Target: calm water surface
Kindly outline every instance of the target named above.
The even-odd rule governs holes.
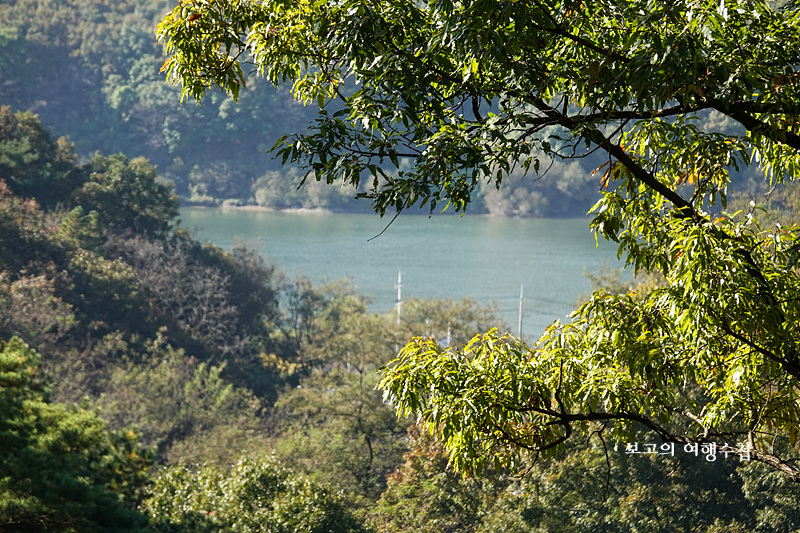
[[[589,283],[583,275],[605,266],[617,266],[616,247],[603,243],[596,249],[593,233],[588,230],[588,219],[512,219],[464,216],[400,216],[380,237],[369,240],[384,229],[389,220],[370,214],[303,214],[195,208],[181,208],[182,225],[192,230],[197,238],[210,241],[226,249],[243,240],[260,249],[272,262],[292,276],[305,275],[315,282],[349,277],[362,293],[370,296],[372,311],[383,312],[392,308],[396,300],[398,269],[402,272],[403,298],[472,298],[483,303],[496,302],[504,318],[513,331],[517,329],[520,287],[524,285],[523,335],[535,336],[556,319],[564,320],[580,295],[589,292]]]

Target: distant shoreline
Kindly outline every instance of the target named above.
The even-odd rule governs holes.
[[[311,208],[285,208],[281,209],[255,205],[221,205],[216,207],[225,210],[257,211],[260,212],[275,212],[308,215],[323,215],[332,214],[335,212],[328,209],[319,207]]]
[[[237,205],[232,203],[200,202],[189,201],[181,198],[179,202],[179,208],[218,209],[225,211],[239,211],[262,212],[281,213],[301,215],[359,214],[375,214],[372,210],[356,211],[337,211],[322,207],[304,208],[280,208],[247,204]],[[525,216],[496,214],[497,213],[464,213],[463,216],[514,219],[561,219],[588,218],[588,213],[582,216],[578,215]],[[462,213],[448,212],[444,213],[438,212],[430,213],[424,210],[415,211],[407,210],[403,215],[420,216],[462,216]]]
[[[313,208],[277,208],[250,204],[240,205],[224,204],[226,203],[219,204],[211,202],[195,202],[179,199],[179,208],[217,209],[235,211],[233,210],[264,212],[271,212],[295,214],[310,215],[323,215],[336,213],[334,211],[324,208],[317,207]]]
[[[240,211],[261,212],[284,213],[288,214],[309,215],[350,214],[365,214],[374,215],[374,211],[336,211],[325,208],[318,207],[312,208],[278,208],[248,204],[244,205],[229,205],[195,202],[181,201],[180,208],[215,209],[219,209],[225,211]],[[495,215],[487,213],[464,214],[467,216],[482,217],[515,218],[501,215]],[[414,216],[429,216],[430,214],[426,211],[415,212],[410,210],[403,214]],[[451,213],[444,213],[434,212],[432,216],[461,216],[461,214]],[[518,218],[542,218],[540,217],[515,217]]]

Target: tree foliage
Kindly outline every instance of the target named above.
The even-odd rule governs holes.
[[[466,531],[480,533],[585,533],[601,531],[610,533],[692,531],[707,533],[788,532],[796,530],[800,515],[795,504],[798,487],[786,476],[762,464],[740,462],[738,456],[726,459],[720,454],[711,462],[703,456],[683,456],[677,447],[673,456],[669,451],[658,453],[627,453],[624,447],[614,447],[599,439],[570,441],[555,460],[528,464],[522,476],[503,470],[488,469],[483,476],[462,476],[448,468],[448,455],[441,441],[421,427],[414,426],[409,433],[409,451],[402,466],[389,478],[387,489],[370,513],[371,527],[380,532],[429,531]]]
[[[33,531],[84,532],[121,531],[145,531],[146,520],[134,510],[151,465],[151,453],[139,445],[139,435],[131,430],[109,434],[104,422],[91,411],[50,403],[41,369],[39,355],[16,337],[0,342],[0,439],[3,453],[0,463],[0,525],[4,531],[14,532]]]
[[[317,180],[363,185],[377,212],[445,204],[464,211],[481,182],[497,187],[518,168],[541,174],[554,161],[602,155],[596,176],[601,190],[591,224],[598,236],[619,243],[619,254],[637,271],[661,273],[668,285],[638,297],[597,293],[574,314],[571,324],[551,326],[534,348],[493,332],[477,338],[463,350],[444,349],[429,339],[412,340],[381,384],[400,413],[416,412],[433,428],[441,427],[453,462],[462,469],[479,468],[487,458],[513,463],[527,455],[553,451],[578,431],[601,426],[618,439],[630,438],[636,428],[645,427],[668,443],[717,442],[722,449],[749,448],[752,457],[800,481],[800,472],[791,461],[798,428],[798,314],[797,235],[794,227],[758,227],[748,212],[724,212],[731,172],[757,165],[775,186],[800,175],[800,137],[797,126],[800,79],[800,5],[793,1],[736,0],[723,2],[685,0],[667,4],[648,1],[433,1],[217,2],[199,0],[181,3],[158,26],[168,56],[164,66],[168,79],[182,83],[183,95],[201,99],[211,85],[221,87],[235,98],[244,86],[249,63],[272,84],[291,83],[296,98],[319,104],[319,115],[308,131],[284,138],[277,148],[284,161],[303,164]],[[790,448],[773,446],[785,440]]]
[[[311,316],[300,350],[301,356],[295,363],[295,374],[277,399],[272,417],[279,431],[270,441],[280,459],[298,470],[341,491],[349,504],[367,514],[385,490],[388,476],[402,464],[402,455],[408,448],[407,429],[410,419],[396,419],[392,407],[384,402],[376,386],[380,378],[379,369],[394,357],[398,347],[412,334],[429,334],[458,346],[497,320],[496,311],[489,307],[482,307],[471,301],[405,300],[399,326],[395,312],[373,314],[367,313],[367,301],[348,284],[335,281],[313,289],[314,294],[301,298],[311,307],[318,306]]]
[[[145,444],[156,447],[159,455],[173,464],[231,464],[246,450],[257,447],[256,437],[259,427],[260,402],[248,391],[235,386],[221,376],[224,366],[209,366],[165,344],[166,338],[159,336],[154,342],[148,343],[147,352],[140,358],[128,356],[112,368],[105,387],[106,391],[97,402],[102,414],[114,428],[137,425],[142,433]]]
[[[97,154],[88,167],[89,177],[76,194],[76,201],[87,209],[98,212],[105,226],[117,232],[126,230],[139,234],[165,234],[173,221],[177,216],[177,200],[169,187],[157,181],[155,168],[145,159],[141,157],[130,160],[120,154],[107,157]]]
[[[54,139],[33,113],[13,113],[9,106],[1,106],[0,111],[0,178],[6,181],[12,193],[21,197],[35,197],[40,204],[50,207],[64,201],[83,180],[83,174],[79,168],[74,165],[73,147],[65,137]]]
[[[276,89],[268,83],[253,83],[242,93],[242,100],[255,103],[247,108],[237,107],[220,93],[215,95],[202,107],[177,105],[177,89],[165,85],[158,72],[162,62],[160,49],[153,36],[154,23],[173,6],[168,0],[117,1],[113,0],[6,0],[0,8],[0,102],[37,113],[59,135],[69,135],[79,156],[90,158],[97,149],[106,154],[123,152],[131,156],[142,155],[158,166],[162,175],[175,183],[179,195],[197,200],[205,197],[217,202],[229,198],[249,200],[251,183],[267,169],[280,171],[278,162],[265,162],[259,157],[275,142],[286,123],[303,124],[309,119],[302,105],[294,103],[288,91]],[[50,197],[59,199],[54,190]]]
[[[286,388],[276,401],[276,414],[280,419],[281,436],[273,442],[279,457],[343,492],[350,503],[363,506],[376,501],[385,488],[385,478],[401,461],[401,456],[405,449],[403,421],[397,420],[392,409],[383,403],[381,394],[375,387],[379,379],[378,368],[388,362],[393,354],[393,333],[387,316],[367,314],[365,299],[354,294],[352,287],[332,284],[329,295],[323,286],[319,291],[328,302],[314,320],[314,334],[303,348],[306,370],[301,372],[296,384]]]
[[[426,431],[417,426],[410,426],[409,431],[409,450],[404,456],[404,463],[389,476],[386,489],[370,513],[371,525],[376,531],[383,533],[397,532],[446,533],[467,532],[471,533],[477,531],[492,502],[507,484],[496,475],[466,478],[448,468],[448,457],[442,446]],[[504,519],[507,525],[510,521],[508,515]]]
[[[180,467],[171,468],[163,472],[155,482],[151,495],[144,506],[156,527],[164,531],[193,533],[234,531],[280,533],[353,533],[366,531],[343,506],[340,501],[324,488],[268,459],[256,460],[242,459],[227,472],[215,467],[205,467],[195,471]]]
[[[290,91],[252,77],[240,94],[241,107],[217,91],[210,93],[203,106],[177,105],[177,89],[164,84],[157,70],[162,63],[160,48],[153,40],[153,25],[174,4],[164,0],[119,1],[107,0],[7,0],[0,11],[0,79],[0,102],[34,112],[59,135],[69,135],[79,156],[91,158],[94,151],[143,155],[159,167],[162,176],[174,182],[177,194],[187,200],[215,205],[227,199],[277,208],[322,207],[333,210],[364,211],[368,205],[353,201],[353,188],[334,189],[317,184],[298,191],[274,187],[275,180],[300,180],[297,170],[260,157],[282,134],[302,128],[314,116],[314,109],[292,101]],[[481,187],[469,208],[474,212],[521,216],[581,216],[592,202],[587,199],[596,188],[588,173],[596,164],[594,160],[555,163],[547,180],[508,179],[509,186],[498,190],[492,185]],[[567,171],[572,179],[560,179]],[[580,178],[572,173],[579,166]]]
[[[63,175],[79,177],[64,191],[50,181],[56,142],[33,114],[0,109],[3,123],[18,126],[5,128],[7,144],[0,143],[0,159],[8,146],[29,145],[22,165],[3,167],[7,181],[0,181],[0,338],[19,337],[41,353],[44,372],[52,382],[53,398],[68,405],[83,401],[97,407],[113,431],[136,425],[142,432],[141,441],[156,447],[157,460],[230,462],[240,454],[228,445],[235,442],[248,449],[262,428],[261,403],[248,389],[274,395],[279,378],[259,361],[262,350],[284,353],[271,337],[281,317],[278,303],[282,276],[253,252],[240,247],[230,253],[192,240],[185,231],[172,232],[177,206],[172,191],[157,181],[155,170],[145,159],[97,155],[84,167],[68,156],[61,158]],[[34,200],[58,188],[59,200],[41,204]],[[37,133],[37,143],[30,143],[31,132]]]

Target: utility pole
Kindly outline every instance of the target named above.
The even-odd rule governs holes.
[[[402,297],[402,283],[401,272],[398,268],[398,279],[396,284],[397,292],[396,306],[397,312],[397,327],[401,326],[400,325],[401,319]]]
[[[522,331],[523,309],[523,304],[524,298],[523,293],[524,285],[521,285],[520,294],[519,307],[518,330],[518,338],[522,338]]]

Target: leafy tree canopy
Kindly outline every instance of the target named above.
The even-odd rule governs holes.
[[[315,2],[183,1],[158,26],[168,55],[164,68],[169,79],[183,83],[183,94],[200,99],[210,86],[220,86],[236,97],[245,82],[245,72],[255,69],[275,84],[290,83],[297,98],[320,105],[320,114],[308,131],[284,138],[277,150],[284,160],[304,164],[318,180],[368,183],[367,195],[379,213],[421,205],[466,208],[478,183],[498,185],[517,167],[543,173],[550,161],[577,158],[596,152],[608,160],[599,168],[601,192],[591,225],[599,236],[619,243],[619,252],[636,271],[661,272],[667,286],[640,295],[597,293],[575,313],[571,324],[550,326],[535,348],[492,331],[460,350],[444,349],[423,337],[409,343],[381,384],[400,412],[414,412],[442,431],[452,462],[462,469],[480,468],[488,457],[507,464],[526,460],[526,455],[554,451],[579,429],[609,432],[623,441],[642,425],[665,440],[680,444],[713,441],[726,450],[749,448],[752,457],[800,480],[800,471],[773,442],[796,443],[799,410],[798,291],[796,230],[784,227],[759,228],[748,214],[723,212],[730,171],[758,164],[773,185],[800,175],[799,107],[800,3],[751,0],[653,2],[648,0],[423,1],[417,2],[351,0]]]
[[[140,446],[137,433],[131,430],[114,433],[106,431],[105,423],[93,412],[50,403],[42,377],[39,355],[18,338],[14,337],[7,341],[0,341],[0,441],[4,453],[0,467],[0,525],[4,531],[55,531],[62,532],[145,531],[146,520],[133,509],[147,478],[151,462],[151,453]]]
[[[98,212],[104,225],[116,231],[129,230],[139,234],[165,234],[171,226],[172,221],[177,215],[177,199],[168,186],[158,183],[156,170],[146,159],[140,157],[129,161],[125,156],[118,154],[106,157],[97,153],[88,168],[90,177],[76,193],[78,203]]]
[[[366,531],[335,497],[322,487],[269,460],[242,459],[227,472],[211,466],[204,467],[195,472],[182,467],[174,467],[163,471],[153,485],[151,496],[143,505],[151,518],[151,523],[163,531],[186,532],[224,532],[228,531],[286,533],[302,531],[317,533],[360,533]]]
[[[12,112],[10,106],[1,106],[0,111],[0,179],[4,179],[14,194],[23,197],[35,197],[40,204],[51,208],[64,200],[85,179],[80,169],[74,165],[75,158],[71,144],[66,137],[54,139],[33,113]]]

